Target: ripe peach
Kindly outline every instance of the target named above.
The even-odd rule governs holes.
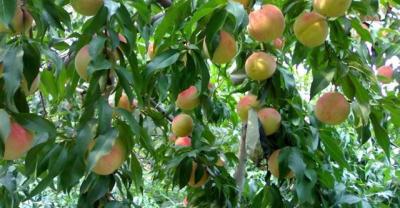
[[[200,103],[200,101],[198,91],[196,87],[194,86],[190,86],[190,87],[180,93],[177,98],[176,102],[176,106],[181,109],[187,111],[189,111],[195,109]]]
[[[262,42],[268,42],[273,40],[282,36],[285,28],[285,20],[281,11],[278,7],[268,4],[263,6],[260,10],[252,11],[249,15],[249,23],[247,28],[250,36],[256,40]]]
[[[339,17],[345,15],[346,12],[350,7],[352,0],[314,0],[313,3],[313,7],[315,11],[322,15],[329,17]]]
[[[176,146],[185,147],[190,147],[192,146],[191,139],[190,137],[186,136],[184,137],[180,137],[175,140],[175,144]]]
[[[193,125],[193,120],[189,115],[182,113],[175,117],[172,122],[172,130],[173,134],[179,137],[187,136],[191,134],[192,133],[194,124]]]
[[[12,31],[16,33],[17,34],[25,32],[31,28],[33,23],[33,19],[30,13],[27,9],[23,8],[20,8],[19,5],[16,9],[15,14],[12,20],[11,21],[11,27],[9,30],[8,27],[0,23],[0,33],[3,32],[8,32]]]
[[[103,0],[71,0],[71,4],[75,11],[80,14],[86,16],[91,16],[96,15],[103,5]]]
[[[94,167],[92,170],[95,173],[99,175],[109,175],[116,171],[117,169],[121,167],[125,159],[126,154],[126,150],[124,146],[121,141],[117,139],[108,153],[100,158],[99,158]],[[91,150],[94,146],[96,141],[94,139],[89,145],[89,150]]]
[[[4,143],[4,154],[3,159],[6,160],[13,160],[18,159],[24,155],[25,153],[29,151],[33,144],[33,135],[23,127],[19,124],[13,121],[10,121],[10,132],[5,142]]]
[[[237,107],[237,111],[240,118],[243,123],[247,122],[248,118],[248,112],[250,109],[251,108],[257,108],[259,104],[258,100],[257,102],[257,97],[253,95],[247,95],[243,97],[242,97],[238,103]]]
[[[280,152],[280,149],[278,149],[273,152],[268,159],[268,168],[272,175],[278,178],[279,178],[280,174],[279,167],[279,160],[278,160]],[[294,173],[291,171],[284,177],[286,178],[290,178],[294,177]]]
[[[201,176],[200,180],[196,181],[196,171],[198,166],[196,162],[193,162],[192,165],[192,169],[191,176],[189,180],[188,185],[194,188],[198,188],[202,186],[207,182],[209,175],[207,171],[208,170],[204,170],[202,177]]]
[[[216,64],[225,64],[230,62],[235,56],[237,52],[237,47],[236,42],[233,36],[227,32],[223,31],[220,31],[220,40],[218,45],[214,52],[213,56],[212,57],[212,62]],[[209,53],[208,48],[204,48],[208,55]]]
[[[321,96],[318,100],[315,107],[315,114],[318,120],[325,124],[336,125],[341,123],[345,121],[347,118],[350,112],[350,105],[342,94],[337,92],[328,92]]]
[[[269,78],[273,75],[275,71],[277,66],[276,62],[275,57],[263,52],[254,52],[252,55],[247,58],[245,65],[245,70],[247,75],[250,79],[260,81],[265,80]]]
[[[328,24],[325,18],[321,15],[316,12],[305,12],[296,18],[294,25],[294,32],[297,39],[304,45],[311,48],[318,46],[324,43],[328,35],[329,29]]]
[[[169,141],[175,143],[176,139],[177,141],[177,136],[173,134],[172,133],[169,137]]]
[[[136,104],[134,100],[133,101],[129,101],[129,100],[128,96],[124,93],[123,92],[119,100],[117,107],[124,109],[131,112],[136,108]]]
[[[258,113],[259,120],[260,120],[264,130],[265,134],[268,136],[273,134],[279,130],[281,123],[281,116],[279,112],[273,108],[262,108]]]
[[[394,71],[391,66],[383,66],[379,68],[377,73],[378,79],[381,83],[388,84],[392,82],[393,80]]]
[[[86,81],[88,81],[88,76],[87,72],[89,64],[91,60],[91,58],[89,52],[89,45],[85,45],[85,46],[81,48],[78,52],[75,57],[75,67],[77,72],[80,77]]]
[[[124,35],[120,34],[118,34],[118,38],[121,43],[127,44],[128,42]]]

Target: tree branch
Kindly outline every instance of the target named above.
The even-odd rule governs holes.
[[[239,196],[239,200],[240,200],[243,189],[244,184],[245,170],[247,157],[246,148],[246,133],[247,129],[246,124],[243,124],[242,127],[241,137],[239,151],[239,163],[235,173],[235,177],[239,192],[238,194]]]

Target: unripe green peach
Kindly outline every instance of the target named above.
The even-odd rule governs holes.
[[[81,48],[78,52],[75,57],[75,67],[78,74],[81,78],[87,81],[88,79],[88,74],[87,72],[89,64],[91,60],[91,58],[89,52],[89,45],[85,45],[85,46]]]
[[[275,133],[279,130],[281,123],[281,116],[279,112],[273,108],[262,108],[258,113],[258,117],[263,127],[264,131],[267,136],[271,135]]]
[[[0,33],[3,32],[8,32],[12,31],[18,34],[25,32],[31,28],[33,23],[33,19],[29,11],[26,9],[19,6],[17,6],[14,17],[13,18],[11,21],[11,28],[9,29],[4,25],[0,23]]]
[[[172,124],[172,130],[173,134],[179,137],[188,136],[192,133],[194,124],[193,125],[193,120],[189,115],[182,113],[181,113],[173,119]]]
[[[40,74],[38,74],[31,84],[30,88],[28,88],[28,84],[26,79],[24,76],[23,79],[21,81],[21,86],[23,93],[24,91],[25,96],[29,96],[34,94],[38,89],[40,84]]]
[[[280,152],[280,148],[272,153],[268,159],[268,168],[272,175],[278,178],[280,177],[279,164],[279,160],[278,160]],[[291,171],[284,177],[286,178],[290,178],[294,177],[294,173]]]
[[[391,66],[383,66],[379,68],[377,73],[378,79],[381,83],[388,84],[392,82],[394,78],[393,75],[394,75],[394,71]]]
[[[225,64],[230,62],[235,56],[237,52],[237,47],[236,42],[232,35],[227,32],[221,30],[220,34],[220,38],[219,43],[213,54],[212,58],[212,62],[216,64]],[[204,40],[204,49],[206,53],[207,57],[210,54]]]
[[[268,42],[273,40],[282,36],[285,28],[285,20],[283,15],[280,9],[274,5],[268,4],[263,6],[260,10],[252,11],[249,15],[249,21],[247,29],[251,37],[258,41],[263,42]]]
[[[190,87],[180,93],[177,98],[176,102],[176,106],[181,109],[185,111],[189,111],[195,109],[200,103],[200,101],[198,91],[196,87],[194,86],[190,86]]]
[[[250,79],[260,81],[265,80],[269,78],[273,75],[276,70],[277,65],[276,62],[275,57],[263,52],[254,52],[252,55],[247,58],[245,65],[245,70],[247,75]]]
[[[103,0],[71,0],[71,4],[75,11],[80,14],[86,16],[92,16],[97,14],[97,13],[103,5]]]
[[[348,118],[350,111],[350,105],[342,94],[337,92],[328,92],[321,96],[318,100],[315,107],[315,114],[318,120],[326,124],[335,125],[339,124],[343,122]]]
[[[237,108],[237,112],[242,122],[246,123],[248,120],[248,111],[252,108],[257,108],[259,104],[258,100],[257,102],[257,97],[253,95],[247,95],[243,97],[242,97],[238,103]]]
[[[29,151],[33,144],[33,135],[23,127],[19,124],[13,121],[10,121],[10,131],[8,136],[5,142],[4,143],[4,152],[3,159],[6,160],[13,160],[21,158],[25,153]]]
[[[175,145],[181,147],[190,147],[192,146],[191,139],[190,137],[186,136],[184,137],[178,137],[175,141]]]
[[[319,14],[315,12],[305,12],[300,15],[296,20],[294,24],[294,32],[297,39],[304,45],[311,48],[318,46],[324,43],[328,35],[329,29],[328,24],[325,18]]]
[[[209,175],[207,171],[208,170],[204,170],[204,172],[200,179],[201,180],[196,181],[196,171],[198,166],[196,162],[193,162],[192,167],[191,175],[189,180],[188,185],[193,188],[198,188],[203,186],[207,182]]]
[[[329,17],[339,17],[345,15],[346,12],[350,7],[352,0],[314,0],[313,3],[313,7],[315,11],[322,15]]]
[[[100,158],[99,158],[94,167],[92,170],[95,173],[99,175],[109,175],[116,171],[117,169],[121,167],[125,159],[126,155],[126,150],[124,146],[121,141],[117,139],[108,153]],[[89,145],[89,150],[91,150],[94,146],[96,141],[94,139]]]

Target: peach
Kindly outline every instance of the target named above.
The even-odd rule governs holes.
[[[243,123],[247,122],[248,118],[248,112],[250,109],[251,108],[257,108],[259,104],[258,100],[257,102],[257,97],[253,95],[247,95],[243,97],[242,97],[238,103],[237,106],[237,111],[240,118]]]
[[[279,130],[281,123],[281,116],[279,112],[273,108],[262,108],[258,113],[258,117],[261,122],[262,125],[265,133],[267,136],[271,135],[275,133]]]
[[[200,103],[200,101],[198,91],[196,87],[194,86],[190,86],[190,87],[180,93],[177,98],[176,102],[176,106],[181,109],[185,111],[189,111],[195,109]]]
[[[252,11],[249,15],[249,22],[247,28],[250,36],[256,40],[262,42],[268,42],[273,40],[282,36],[285,28],[285,20],[281,11],[278,7],[268,4],[263,6],[260,10]]]
[[[116,171],[117,169],[121,167],[125,159],[126,155],[126,150],[124,146],[121,141],[117,139],[108,153],[100,158],[99,158],[94,167],[92,170],[95,173],[99,175],[109,175]],[[89,145],[89,149],[91,150],[94,146],[96,141],[94,139]]]
[[[8,136],[5,142],[4,143],[4,152],[3,159],[6,160],[15,160],[20,158],[26,153],[27,153],[32,146],[33,144],[33,135],[23,127],[19,124],[13,121],[10,121],[10,131]]]
[[[77,72],[80,77],[86,81],[88,81],[88,76],[87,72],[91,59],[89,52],[89,45],[85,45],[85,46],[81,48],[78,52],[75,57],[75,67]]]
[[[215,164],[217,167],[224,167],[225,165],[225,159],[222,157],[220,157]]]
[[[318,46],[324,43],[328,35],[329,29],[328,24],[325,17],[322,16],[316,12],[305,12],[296,18],[294,25],[294,32],[297,39],[304,45],[310,48]]]
[[[237,52],[237,47],[236,42],[233,36],[227,32],[224,31],[220,31],[220,38],[219,43],[213,54],[212,58],[212,62],[216,64],[225,64],[230,62],[235,56]],[[209,57],[209,51],[206,47],[206,44],[204,44],[206,53]]]
[[[118,102],[117,108],[118,107],[124,109],[131,112],[135,109],[137,105],[135,101],[136,100],[130,101],[129,100],[128,96],[124,93],[122,93],[122,94]]]
[[[23,33],[30,29],[31,28],[33,23],[33,19],[30,13],[27,9],[23,8],[20,8],[19,5],[16,9],[15,15],[11,21],[11,27],[10,29],[6,26],[0,23],[0,33],[3,32],[9,32],[11,31],[16,33],[17,34]]]
[[[74,10],[78,13],[85,16],[91,16],[96,15],[103,5],[103,0],[71,0],[71,4]]]
[[[175,143],[176,139],[177,141],[177,136],[173,134],[171,134],[168,139],[170,140],[168,141]]]
[[[394,78],[393,79],[394,71],[391,66],[383,66],[379,68],[377,73],[378,79],[381,83],[388,84],[392,82]]]
[[[188,136],[192,133],[194,124],[193,125],[193,120],[189,115],[182,113],[175,117],[172,122],[172,130],[173,134],[179,137]]]
[[[150,60],[154,58],[156,54],[156,48],[155,44],[151,42],[152,43],[149,43],[147,50],[147,56],[148,56]]]
[[[262,81],[267,79],[271,77],[275,73],[277,66],[276,62],[275,57],[263,52],[254,52],[253,54],[248,57],[245,63],[245,70],[247,75],[250,79],[258,81]]]
[[[196,162],[193,162],[192,164],[192,168],[191,175],[189,180],[188,185],[194,188],[198,188],[202,186],[207,182],[209,175],[207,171],[208,170],[204,170],[202,175],[200,179],[201,180],[196,181],[196,171],[198,166]]]
[[[352,0],[314,0],[313,3],[313,7],[315,11],[322,15],[329,17],[339,17],[345,15],[346,12],[350,7]]]
[[[273,43],[274,47],[279,50],[282,50],[284,46],[284,42],[283,38],[278,38],[274,40]]]
[[[244,8],[247,8],[249,6],[250,0],[234,0],[234,1],[239,3],[243,5]]]
[[[183,137],[180,137],[175,140],[175,145],[181,147],[191,147],[192,145],[191,138],[187,136]]]
[[[340,124],[346,120],[349,115],[350,111],[350,105],[342,94],[337,92],[328,92],[321,96],[318,100],[315,107],[315,114],[317,119],[323,123],[327,124],[334,125]]]
[[[272,175],[278,178],[280,177],[279,164],[279,160],[278,160],[280,152],[280,149],[278,149],[273,152],[268,159],[268,168]],[[290,178],[294,177],[294,174],[291,170],[290,173],[289,171],[285,177],[286,178]]]

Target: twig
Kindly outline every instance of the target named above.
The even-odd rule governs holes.
[[[43,92],[38,93],[40,94],[40,98],[42,106],[44,113],[44,117],[48,116],[47,115],[46,107],[45,104],[44,99],[42,93]]]
[[[168,114],[166,110],[165,110],[160,106],[152,99],[150,101],[154,108],[155,108],[160,112],[171,122],[172,122],[173,118],[170,114]]]

